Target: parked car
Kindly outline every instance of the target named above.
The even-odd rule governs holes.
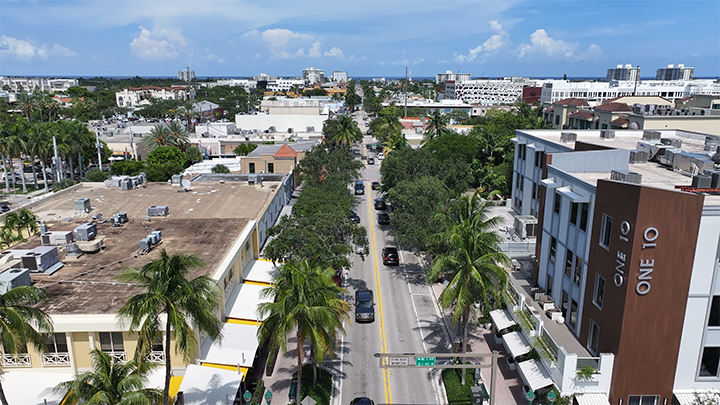
[[[374,165],[374,158],[370,157],[368,157],[367,160],[367,164],[370,165]]]
[[[11,182],[12,180],[13,175],[16,182],[21,182],[22,180],[22,176],[18,173],[12,173],[10,178]],[[4,181],[6,179],[7,173],[4,172],[2,175],[1,179]]]
[[[385,154],[383,152],[379,152],[377,156],[378,160],[384,160],[385,158]]]
[[[397,248],[393,247],[386,247],[382,249],[383,264],[388,266],[391,265],[399,265],[399,256]]]
[[[373,322],[375,319],[373,294],[372,290],[357,290],[355,293],[355,318],[356,322]]]
[[[357,180],[354,187],[354,191],[355,195],[363,195],[365,190],[365,188],[364,184],[361,180]]]
[[[390,218],[388,213],[384,212],[379,212],[377,215],[378,224],[382,225],[389,224],[390,222]]]
[[[365,253],[365,249],[364,246],[356,244],[355,246],[354,244],[354,249],[355,253],[360,255]]]
[[[373,181],[371,184],[372,191],[373,190],[378,190],[380,187],[380,183],[377,181]]]
[[[358,214],[354,211],[350,211],[349,218],[351,222],[356,223],[360,223],[360,218]]]
[[[374,401],[367,397],[360,397],[353,399],[350,403],[350,405],[375,405]]]
[[[383,198],[376,198],[375,201],[374,206],[376,210],[385,210],[386,208],[386,204]]]

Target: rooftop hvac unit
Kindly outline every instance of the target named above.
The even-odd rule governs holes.
[[[520,238],[524,239],[530,237],[537,237],[537,227],[538,221],[536,217],[530,216],[518,216],[514,218],[514,231]]]
[[[712,179],[711,182],[711,188],[715,189],[719,189],[720,187],[720,171],[711,171],[710,174]]]
[[[157,242],[154,243],[156,243],[160,241],[162,237],[162,231],[156,230],[151,232],[150,235],[155,235],[156,237]]]
[[[122,226],[122,220],[116,215],[111,217],[110,218],[110,222],[113,227],[118,227]]]
[[[645,130],[647,131],[643,131],[643,135],[642,139],[645,140],[660,140],[661,138],[661,133],[658,131],[649,131]]]
[[[148,216],[153,217],[153,216],[158,217],[158,216],[163,217],[169,215],[169,210],[168,206],[151,206],[147,208],[147,212]]]
[[[674,148],[681,148],[682,146],[682,141],[681,139],[669,138],[661,138],[660,141],[662,144],[670,146]]]
[[[132,181],[128,176],[127,178],[123,178],[120,182],[120,186],[121,190],[126,191],[130,190],[134,187],[132,185]]]
[[[561,132],[561,142],[565,143],[569,142],[573,142],[577,141],[577,134],[572,132]]]
[[[128,217],[127,212],[120,212],[116,214],[117,218],[122,222],[120,223],[126,223],[129,221]]]
[[[672,167],[673,166],[673,162],[675,155],[684,152],[680,149],[670,148],[666,149],[665,148],[664,154],[658,158],[658,162],[663,165]]]
[[[147,237],[140,240],[140,249],[147,250],[149,250],[151,245],[151,243],[150,238],[147,238]]]
[[[306,132],[310,133],[315,132],[314,126],[309,126],[306,128]]]
[[[40,246],[24,254],[20,257],[23,267],[31,270],[31,272],[43,272],[59,262],[59,257],[57,247],[50,247]]]
[[[636,151],[630,151],[630,156],[629,163],[632,164],[636,164],[647,163],[649,155],[648,152],[635,150]]]
[[[711,188],[712,180],[712,176],[706,175],[694,175],[692,181],[692,187],[698,189],[707,189]]]
[[[20,269],[12,268],[0,274],[0,294],[3,294],[12,289],[17,287],[24,286],[28,286],[32,284],[32,279],[30,275],[30,271],[27,269]]]
[[[177,187],[181,186],[183,176],[180,174],[176,174],[171,176],[171,185],[175,187]]]
[[[73,230],[73,233],[76,241],[89,241],[94,239],[97,235],[97,225],[88,223],[80,225]]]
[[[65,246],[73,241],[73,231],[53,231],[41,234],[41,242],[43,246]]]
[[[601,130],[600,133],[600,137],[603,139],[614,139],[615,137],[615,131],[613,130]]]
[[[720,145],[720,139],[713,137],[709,137],[709,136],[705,138],[705,143],[704,150],[707,151],[715,151]]]
[[[709,159],[707,155],[693,154],[686,152],[682,152],[674,155],[673,160],[673,170],[684,174],[691,175],[699,174],[703,173],[707,170],[714,170],[714,165],[713,161]]]
[[[67,255],[72,256],[76,258],[82,255],[83,253],[81,249],[79,248],[78,244],[73,242],[73,243],[68,244],[66,247],[66,251]]]
[[[76,214],[81,213],[88,213],[91,209],[90,199],[88,198],[79,198],[81,199],[76,199],[74,202],[74,209]]]
[[[641,184],[642,178],[641,174],[625,170],[611,170],[611,179],[614,180],[629,183],[637,184]]]

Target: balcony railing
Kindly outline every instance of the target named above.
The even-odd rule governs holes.
[[[43,366],[65,366],[70,365],[70,354],[66,352],[61,352],[57,353],[42,353],[41,356]]]
[[[4,367],[32,367],[30,356],[27,352],[24,354],[3,354],[3,359],[2,357]]]
[[[121,352],[117,351],[114,351],[110,352],[106,352],[111,358],[123,364],[127,362],[126,354],[127,353],[123,351]]]
[[[147,361],[154,363],[163,364],[165,363],[165,352],[163,351],[151,351],[146,357]]]
[[[600,358],[598,357],[578,357],[576,363],[576,369],[581,369],[586,366],[592,367],[596,370],[600,369],[599,368],[599,362]]]

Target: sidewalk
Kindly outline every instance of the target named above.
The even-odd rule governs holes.
[[[287,404],[294,401],[294,397],[291,401],[288,397],[293,374],[297,371],[296,338],[292,337],[287,340],[287,353],[283,353],[280,349],[272,376],[268,377],[264,376],[263,378],[265,389],[272,391],[272,403],[277,404]]]

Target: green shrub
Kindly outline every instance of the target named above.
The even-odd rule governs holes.
[[[216,165],[212,167],[211,172],[216,174],[225,173],[230,173],[230,171],[228,167],[222,164],[216,164]]]
[[[317,402],[317,405],[329,405],[330,403],[332,391],[332,374],[323,368],[318,367],[317,386],[313,388],[313,368],[311,364],[307,364],[303,366],[301,394],[301,398],[309,396]]]
[[[102,182],[108,179],[111,175],[109,172],[106,172],[99,169],[93,169],[85,173],[84,177],[85,181],[92,182]]]
[[[55,192],[68,188],[72,186],[77,183],[73,180],[68,178],[66,178],[52,185],[52,191]]]
[[[258,381],[257,386],[254,392],[250,402],[250,405],[259,405],[257,404],[264,405],[262,404],[263,398],[263,396],[265,392],[264,382],[262,379]]]
[[[442,373],[442,377],[447,396],[448,403],[454,405],[472,405],[472,393],[470,387],[474,385],[474,369],[464,369],[466,373],[466,385],[461,385],[461,369],[444,369]]]
[[[197,146],[191,145],[186,148],[185,153],[187,161],[186,162],[186,168],[193,164],[204,160],[204,156]]]
[[[145,170],[145,162],[141,161],[133,160],[126,160],[122,161],[117,161],[111,164],[110,169],[110,174],[118,176],[121,175],[126,175],[133,176],[137,175]]]
[[[183,170],[183,164],[175,162],[173,163],[166,163],[148,164],[146,168],[147,178],[149,182],[165,182],[170,179],[172,175],[181,173]]]

